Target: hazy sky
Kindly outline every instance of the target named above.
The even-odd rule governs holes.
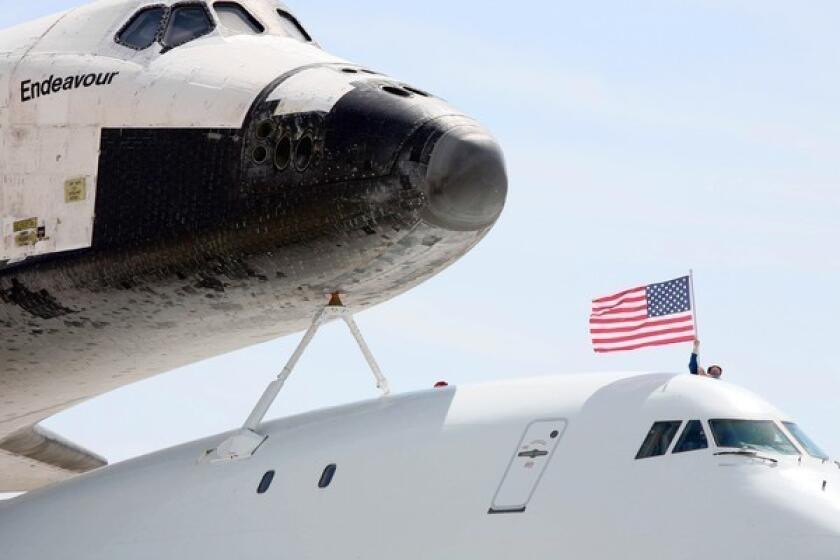
[[[840,367],[835,353],[840,297],[840,260],[838,256],[840,193],[840,35],[840,3],[813,1],[806,6],[773,0],[590,2],[534,1],[524,10],[509,2],[389,1],[331,2],[311,0],[291,4],[302,22],[327,50],[435,92],[483,122],[499,137],[508,158],[511,196],[502,220],[486,240],[455,266],[409,293],[357,317],[396,392],[428,387],[441,378],[460,385],[499,378],[607,370],[686,371],[690,345],[604,356],[591,352],[587,322],[590,298],[631,286],[678,277],[694,267],[704,361],[723,363],[726,379],[752,389],[794,416],[829,453],[840,455]],[[45,425],[115,461],[239,425],[300,337],[295,336],[165,375],[113,393],[51,419]],[[357,349],[341,325],[331,325],[318,336],[271,413],[275,416],[376,395],[374,384]],[[76,0],[0,1],[0,28],[74,5]]]

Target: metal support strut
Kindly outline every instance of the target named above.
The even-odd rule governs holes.
[[[252,456],[268,437],[257,432],[265,416],[286,382],[299,360],[321,326],[325,323],[335,319],[343,319],[361,350],[376,380],[376,384],[384,397],[391,393],[389,385],[365,340],[349,309],[344,306],[338,293],[334,293],[326,306],[317,312],[300,342],[282,370],[266,389],[240,430],[233,434],[216,448],[207,452],[206,456],[211,462],[241,459]]]

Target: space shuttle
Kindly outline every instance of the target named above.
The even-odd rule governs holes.
[[[502,150],[486,129],[442,99],[415,86],[324,51],[288,7],[270,0],[214,1],[104,0],[0,32],[0,468],[0,491],[29,490],[104,465],[103,458],[38,426],[39,421],[110,390],[201,360],[280,337],[304,328],[329,293],[344,292],[344,302],[356,312],[387,300],[440,272],[475,246],[497,221],[506,200],[507,180]]]
[[[0,282],[0,490],[29,492],[0,504],[0,560],[299,559],[509,559],[513,558],[837,560],[840,555],[840,463],[826,454],[793,419],[760,397],[725,381],[670,373],[573,374],[467,386],[440,384],[423,391],[392,396],[351,314],[396,296],[443,270],[481,242],[505,207],[507,181],[502,150],[485,128],[430,92],[326,53],[288,7],[269,0],[205,1],[105,0],[0,32],[0,217],[3,229]],[[110,466],[95,453],[40,427],[41,420],[103,392],[196,361],[307,328],[301,344],[239,429]],[[376,399],[265,422],[265,411],[321,323],[341,319],[349,324],[384,394]]]

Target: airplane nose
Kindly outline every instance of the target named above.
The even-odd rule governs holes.
[[[424,221],[432,225],[453,231],[477,231],[493,225],[503,210],[507,194],[508,182],[502,150],[490,134],[479,125],[470,123],[457,125],[445,132],[435,145],[429,161],[424,188],[427,204],[421,215]]]

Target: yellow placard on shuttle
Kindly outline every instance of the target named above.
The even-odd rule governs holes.
[[[65,203],[69,203],[83,201],[86,199],[86,178],[82,177],[65,181],[64,187],[65,197]]]
[[[13,229],[14,233],[16,233],[27,230],[37,229],[38,225],[38,218],[28,218],[26,219],[20,220],[13,222]]]
[[[35,245],[39,240],[38,236],[36,231],[31,230],[27,230],[17,234],[15,238],[15,242],[18,247],[29,246]]]

